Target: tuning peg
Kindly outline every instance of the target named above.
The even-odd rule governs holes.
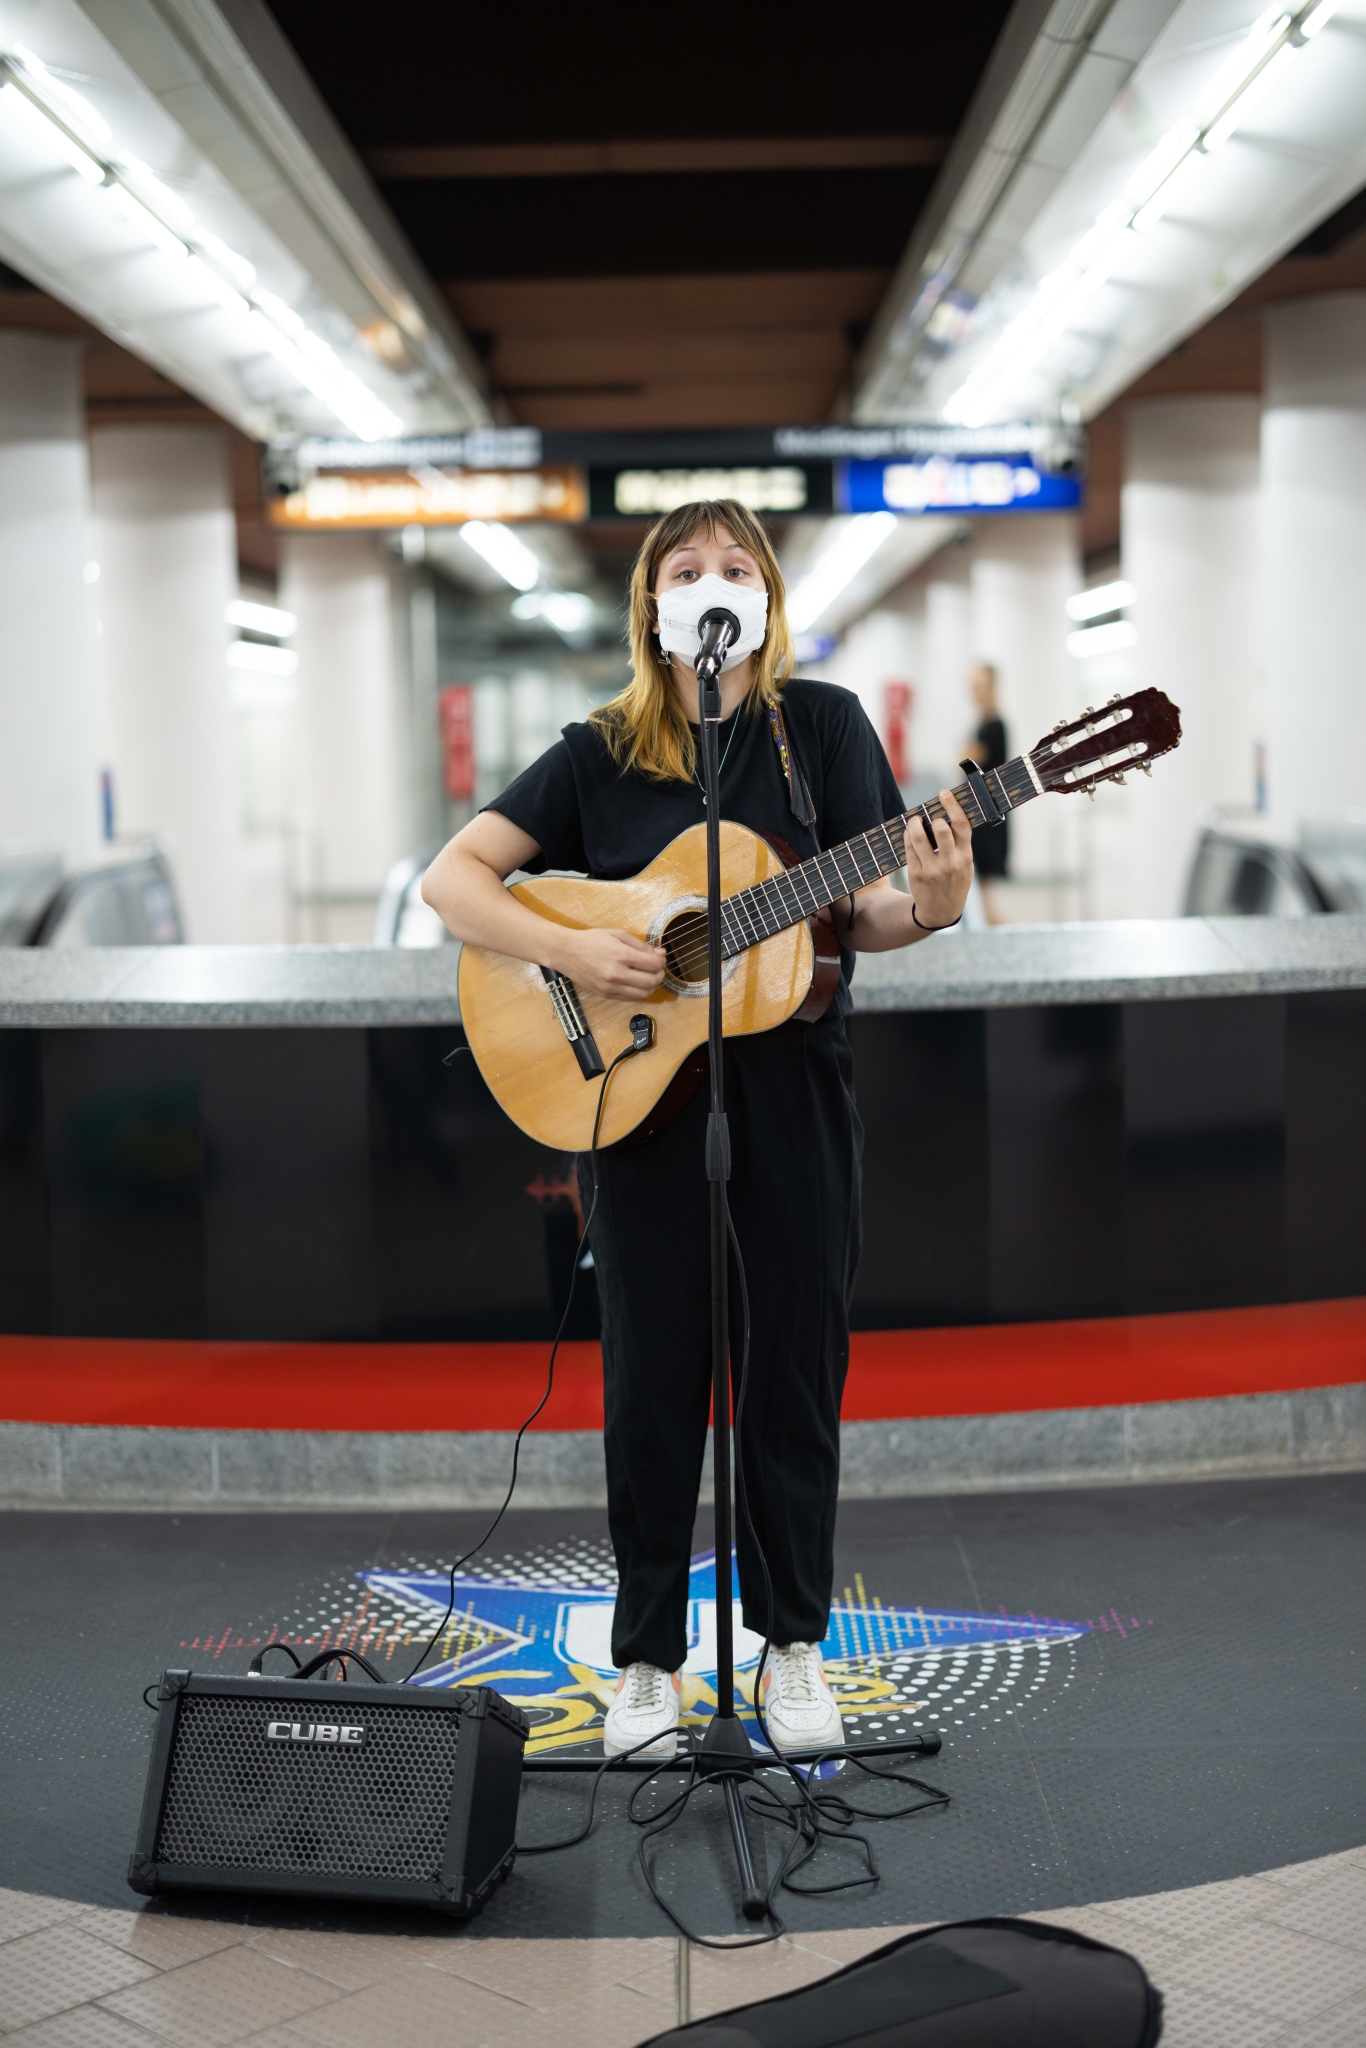
[[[1147,763],[1139,763],[1140,771],[1146,776],[1151,777],[1151,766]]]
[[[1119,693],[1115,693],[1107,702],[1111,705],[1117,704],[1122,701],[1121,697]]]
[[[1109,778],[1113,782],[1120,786],[1126,786],[1126,776],[1122,773],[1118,773]]]
[[[1095,716],[1095,707],[1087,706],[1085,709],[1085,714],[1088,718]]]
[[[1088,800],[1094,801],[1095,792],[1094,785],[1087,785],[1085,790]]]

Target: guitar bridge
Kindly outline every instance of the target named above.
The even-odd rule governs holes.
[[[588,1024],[573,984],[560,973],[541,967],[542,972],[553,1007],[584,1079],[591,1079],[603,1075],[605,1065]]]

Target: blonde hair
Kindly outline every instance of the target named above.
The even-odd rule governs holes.
[[[616,697],[592,713],[589,721],[602,735],[616,763],[656,781],[692,780],[696,757],[692,725],[682,711],[674,685],[671,658],[658,644],[655,582],[660,563],[673,551],[704,529],[711,540],[721,526],[754,557],[768,590],[767,634],[754,658],[754,676],[742,708],[748,711],[777,702],[782,683],[793,674],[795,652],[785,610],[785,588],[773,547],[758,519],[737,501],[723,499],[686,504],[660,518],[643,542],[633,568],[628,607],[633,679]]]

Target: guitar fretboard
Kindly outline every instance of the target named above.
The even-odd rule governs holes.
[[[938,820],[946,816],[938,797],[910,813],[897,815],[878,826],[722,900],[722,951],[730,959],[782,929],[804,920],[906,864],[905,836],[908,820],[919,817],[922,808]],[[1023,755],[984,775],[990,794],[1004,812],[1018,807],[1040,794],[1040,787]],[[952,791],[974,827],[988,822],[987,814],[970,783],[963,782]]]

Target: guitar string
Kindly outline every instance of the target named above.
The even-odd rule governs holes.
[[[749,896],[758,906],[757,916],[746,906],[745,914],[751,924],[761,924],[764,910],[771,914],[784,905],[763,901],[758,894],[766,885],[787,883],[794,914],[786,923],[776,926],[774,931],[761,931],[736,951],[722,957],[735,958],[782,930],[789,929],[849,894],[868,886],[894,870],[884,866],[868,842],[872,831],[885,832],[892,848],[892,829],[899,828],[904,839],[905,825],[919,810],[894,821],[888,821],[832,849],[828,849],[793,868],[787,869],[731,896],[722,899],[723,917],[727,906],[736,906]],[[815,899],[817,894],[805,870],[814,870],[823,890],[828,886],[828,879],[817,864],[824,860],[833,861],[841,883],[848,883],[836,858],[859,839],[863,841],[875,866],[874,874],[863,876],[855,854],[850,853],[858,878],[852,888],[845,886],[808,909],[802,906],[796,892],[799,879]],[[684,913],[688,925],[682,944],[677,938],[666,948],[676,969],[684,970],[704,964],[709,956],[705,940],[706,920],[703,912]],[[739,910],[734,910],[732,920],[739,935],[744,937]],[[947,815],[940,807],[931,814],[946,820]],[[904,859],[898,859],[894,866],[904,866]]]
[[[733,908],[732,922],[739,936],[744,937],[737,907],[748,897],[760,913],[755,917],[747,904],[744,911],[751,923],[761,923],[764,909],[772,913],[777,906],[763,903],[757,893],[770,884],[787,882],[795,913],[787,924],[780,925],[772,932],[763,931],[723,959],[734,959],[781,931],[793,927],[848,894],[855,893],[894,870],[883,866],[869,843],[870,832],[883,832],[891,843],[891,831],[900,830],[903,842],[903,857],[894,864],[904,866],[904,834],[911,821],[926,810],[936,822],[949,822],[941,801],[935,796],[922,805],[830,849],[826,849],[800,863],[722,900],[723,920],[728,906]],[[875,865],[875,874],[864,877],[858,867],[857,856],[851,853],[859,879],[852,890],[845,887],[810,910],[803,910],[796,892],[800,881],[815,896],[807,870],[813,870],[822,886],[828,886],[828,877],[821,872],[819,862],[833,859],[837,876],[846,881],[837,858],[861,839]],[[676,940],[667,949],[673,969],[686,976],[687,971],[706,964],[708,956],[705,913],[684,913],[686,934],[681,944]],[[1010,811],[1038,794],[1026,767],[1024,783],[1018,774],[1026,759],[1021,755],[993,772]],[[1037,770],[1040,757],[1047,754],[1049,742],[1045,741],[1027,757]],[[969,784],[957,785],[952,792],[961,805],[972,795]],[[1007,787],[1005,777],[1014,769],[1015,790]]]
[[[930,799],[925,806],[873,827],[869,831],[779,873],[723,899],[723,917],[727,905],[734,906],[753,893],[759,903],[758,916],[747,913],[751,923],[761,923],[764,909],[771,913],[780,906],[758,900],[756,896],[766,885],[787,883],[796,913],[787,924],[777,926],[774,932],[761,932],[738,950],[744,952],[826,908],[845,895],[855,893],[894,870],[884,865],[869,843],[870,833],[881,832],[887,836],[890,850],[896,851],[893,832],[900,832],[903,844],[906,825],[925,807],[935,819],[947,822],[947,814],[937,799]],[[862,839],[875,866],[874,874],[863,876],[856,855],[851,853],[858,878],[852,889],[846,886],[807,910],[802,907],[796,893],[799,879],[815,898],[817,891],[810,886],[809,871],[814,871],[823,889],[828,886],[828,876],[821,871],[819,862],[832,861],[841,883],[847,882],[837,857]],[[698,912],[684,913],[688,928],[682,944],[676,939],[667,949],[674,967],[683,970],[704,964],[707,958],[705,914]],[[738,924],[738,911],[733,920],[742,937],[744,928]],[[904,856],[894,864],[904,866]],[[738,952],[724,957],[737,958]]]
[[[782,930],[787,929],[811,916],[846,894],[855,893],[893,870],[884,867],[869,845],[868,850],[876,865],[876,873],[863,877],[857,867],[857,857],[851,854],[861,877],[853,890],[842,889],[811,910],[803,910],[795,893],[799,878],[810,890],[810,882],[806,871],[814,869],[822,886],[828,886],[828,879],[821,871],[818,864],[824,860],[834,860],[837,874],[845,881],[837,857],[861,838],[867,846],[870,833],[863,833],[833,849],[827,849],[792,868],[784,870],[723,900],[723,918],[727,905],[736,906],[746,897],[758,897],[758,892],[769,884],[789,883],[797,914],[786,924],[777,926],[774,932],[761,932],[736,951],[722,957],[735,958]],[[688,921],[688,933],[681,951],[677,940],[667,948],[673,967],[683,971],[706,964],[705,914],[694,912],[684,914]],[[1022,769],[1025,757],[1016,757],[995,773],[1009,811],[1015,809],[1038,793],[1031,778],[1022,782],[1018,773],[1012,778],[1016,788],[1008,789],[1005,779],[1009,771]],[[869,830],[882,832],[890,836],[892,829],[899,829],[903,835],[910,821],[926,809],[936,821],[947,821],[947,814],[938,798],[930,798],[925,804]],[[961,804],[971,793],[968,784],[957,786],[952,792]],[[759,900],[760,916],[756,918],[750,914],[750,923],[761,922],[763,909],[773,910],[775,906]],[[1046,752],[1046,741],[1027,758],[1037,764],[1037,757]],[[738,923],[738,912],[733,920],[739,933],[743,938],[743,927]],[[905,866],[904,858],[896,862],[897,866]],[[693,936],[695,928],[698,933],[695,941]]]
[[[778,906],[764,902],[759,892],[771,884],[787,882],[796,914],[773,932],[762,931],[725,958],[733,958],[828,907],[845,894],[854,893],[894,870],[884,867],[869,843],[869,832],[880,831],[891,841],[892,829],[901,831],[903,842],[903,858],[894,865],[904,866],[904,834],[912,819],[925,810],[937,821],[947,822],[947,813],[937,797],[928,799],[925,804],[884,823],[832,849],[826,849],[802,862],[722,900],[723,918],[727,905],[736,907],[732,921],[739,936],[744,938],[743,926],[739,921],[739,907],[744,899],[751,898],[760,911],[757,919],[746,904],[745,913],[751,924],[762,921],[763,910],[771,912]],[[823,889],[829,882],[819,865],[822,860],[832,860],[842,883],[845,879],[837,859],[861,837],[875,863],[876,874],[864,878],[857,866],[857,855],[850,854],[860,878],[853,890],[845,888],[809,910],[803,910],[795,891],[801,881],[813,896],[818,892],[810,886],[809,872],[814,871]],[[1072,791],[1039,773],[1041,761],[1045,770],[1055,765],[1048,760],[1052,742],[1044,741],[1026,756],[1016,757],[994,772],[1009,812],[1040,793],[1025,761],[1032,765],[1046,789]],[[672,964],[681,971],[704,964],[707,959],[704,913],[686,913],[688,936],[681,951],[677,940],[667,948]],[[971,794],[969,784],[958,785],[952,792],[961,805]],[[1013,769],[1013,789],[1005,781]],[[1155,749],[1145,760],[1159,757]],[[1023,769],[1026,780],[1021,780],[1019,770]],[[699,937],[695,940],[692,935],[696,928]],[[1086,785],[1075,785],[1076,792]]]

